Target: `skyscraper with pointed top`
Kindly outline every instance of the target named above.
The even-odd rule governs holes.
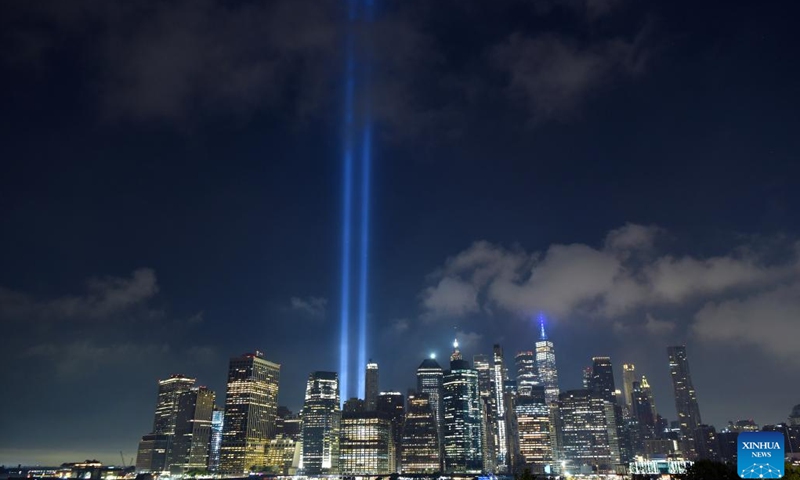
[[[544,315],[539,315],[540,339],[535,343],[536,357],[540,383],[545,387],[545,397],[548,404],[558,400],[559,392],[555,353],[553,342],[548,339],[545,329]]]

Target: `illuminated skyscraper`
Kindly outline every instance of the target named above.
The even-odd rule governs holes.
[[[219,468],[220,452],[222,438],[222,434],[224,422],[224,411],[215,407],[212,414],[211,437],[211,442],[209,454],[209,470],[212,472],[217,472]]]
[[[401,450],[401,471],[405,474],[433,474],[441,471],[439,436],[434,413],[427,394],[423,393],[418,393],[408,398],[408,411],[406,415],[403,431]]]
[[[254,352],[231,358],[229,366],[222,442],[220,452],[220,471],[224,473],[237,474],[248,472],[250,468],[263,464],[265,448],[270,438],[274,435],[276,422],[278,390],[280,373],[280,365],[264,359],[261,352]]]
[[[520,396],[528,396],[532,394],[532,387],[539,384],[538,373],[536,365],[534,352],[530,351],[521,351],[516,354],[515,361],[517,372],[517,380],[518,392]]]
[[[616,404],[615,387],[612,365],[609,357],[593,357],[592,376],[591,389],[597,392],[605,400]]]
[[[563,458],[572,468],[588,466],[600,472],[613,472],[621,461],[614,403],[604,400],[596,391],[584,390],[569,390],[560,394],[558,405],[561,449],[563,453]]]
[[[377,405],[376,410],[387,415],[390,420],[392,437],[394,445],[395,459],[394,463],[396,468],[399,468],[401,464],[400,456],[402,441],[403,424],[405,417],[405,399],[403,394],[399,392],[381,392],[377,398]]]
[[[444,374],[443,381],[443,393],[442,402],[444,414],[444,444],[445,466],[446,471],[450,473],[479,473],[483,470],[482,455],[481,408],[478,387],[478,375],[476,370],[472,369],[467,361],[455,359],[451,362],[449,371]]]
[[[488,355],[483,354],[473,355],[473,365],[478,374],[478,384],[482,410],[483,451],[484,469],[488,472],[494,472],[496,466],[497,452],[496,446],[497,438],[496,394],[494,388],[493,373]]]
[[[685,455],[690,459],[696,459],[695,432],[702,422],[695,390],[692,383],[685,346],[671,346],[667,348],[670,371],[674,389],[676,409],[682,437],[682,448]]]
[[[178,398],[181,393],[191,390],[194,386],[196,381],[194,378],[189,378],[182,375],[173,375],[167,379],[159,381],[158,401],[155,413],[153,432],[155,434],[165,434],[169,435],[174,434],[177,418],[178,402]]]
[[[501,346],[496,343],[493,347],[493,368],[496,400],[497,432],[497,440],[496,449],[497,455],[496,462],[497,468],[501,469],[508,465],[508,445],[506,415],[506,402],[504,398],[506,380],[508,379],[507,370],[504,363],[503,352]]]
[[[553,448],[551,440],[550,409],[545,402],[544,388],[540,386],[532,386],[530,395],[520,396],[516,399],[515,411],[519,453],[521,462],[535,474],[545,474],[545,466],[553,463]]]
[[[370,411],[359,413],[343,413],[341,423],[339,469],[342,475],[388,475],[394,472],[394,444],[391,434],[391,422],[387,414],[375,411]]]
[[[154,418],[153,432],[142,437],[137,452],[136,468],[137,472],[160,472],[168,469],[173,444],[178,411],[178,400],[181,393],[189,391],[194,387],[195,379],[186,377],[182,375],[173,375],[167,379],[158,381],[158,395]]]
[[[379,375],[378,364],[370,361],[367,365],[365,374],[366,378],[365,385],[365,407],[366,411],[375,411],[377,406],[377,399],[379,392]]]
[[[204,387],[198,387],[181,393],[178,397],[178,407],[173,444],[170,453],[168,463],[171,470],[177,467],[184,469],[206,469],[209,464],[209,454],[211,446],[212,420],[215,396],[214,392]]]
[[[545,394],[547,403],[557,401],[559,393],[558,378],[555,354],[553,342],[548,339],[545,332],[544,317],[540,316],[540,340],[536,342],[536,362],[538,367],[539,379],[541,383],[545,388]]]
[[[302,416],[302,437],[303,441],[300,468],[303,475],[318,475],[339,474],[338,464],[340,454],[339,443],[341,420],[340,399],[337,373],[331,372],[317,371],[310,374],[308,379]]]
[[[443,444],[443,426],[442,393],[443,370],[433,357],[423,360],[417,370],[417,391],[427,395],[435,417],[440,446]]]
[[[632,402],[633,386],[633,382],[637,380],[635,372],[635,364],[623,364],[623,394],[625,399],[624,404],[630,409]]]

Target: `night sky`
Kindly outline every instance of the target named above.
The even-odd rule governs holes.
[[[632,0],[448,1],[377,1],[375,24],[359,26],[374,54],[371,88],[356,97],[372,99],[374,118],[368,356],[381,365],[381,389],[406,392],[422,359],[434,351],[444,359],[456,334],[468,359],[500,342],[510,363],[516,350],[533,348],[538,312],[548,315],[562,390],[581,387],[581,370],[597,355],[611,356],[620,387],[622,363],[633,362],[652,384],[659,413],[676,419],[665,347],[686,343],[703,421],[721,428],[730,420],[751,418],[761,425],[782,422],[800,399],[800,161],[800,71],[795,2],[636,2]],[[344,65],[347,2],[296,0],[264,1],[180,0],[127,2],[14,0],[0,3],[0,314],[4,352],[0,374],[0,464],[57,463],[93,458],[112,463],[135,456],[138,438],[151,430],[157,379],[181,372],[214,389],[223,405],[228,357],[257,349],[282,365],[279,402],[298,412],[309,371],[338,369]]]

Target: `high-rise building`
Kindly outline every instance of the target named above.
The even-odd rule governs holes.
[[[495,472],[497,456],[497,419],[496,394],[493,377],[493,372],[488,355],[482,354],[473,355],[473,366],[478,373],[479,394],[481,398],[482,416],[483,450],[484,469],[488,472]]]
[[[479,391],[481,397],[489,397],[493,396],[492,385],[492,370],[488,355],[482,354],[477,354],[473,356],[473,366],[478,373]]]
[[[570,390],[560,394],[558,405],[561,445],[563,460],[575,467],[601,472],[614,472],[621,461],[620,454],[617,421],[614,409],[615,404],[604,399],[594,390]]]
[[[609,357],[593,357],[592,376],[591,389],[595,391],[605,400],[616,404],[615,385],[612,365]]]
[[[539,385],[538,377],[538,373],[535,360],[535,355],[533,351],[521,351],[516,354],[515,361],[517,372],[517,383],[519,395],[523,396],[527,396],[531,395],[532,387]]]
[[[265,359],[262,352],[254,352],[231,358],[229,365],[222,442],[220,452],[220,471],[229,474],[241,474],[249,471],[252,467],[263,465],[265,448],[275,431],[278,400],[278,391],[280,372],[280,365]]]
[[[142,437],[137,453],[136,472],[159,472],[167,470],[170,462],[178,411],[178,400],[181,393],[191,390],[194,386],[195,379],[180,375],[172,375],[167,379],[159,380],[157,403],[154,416],[153,431],[149,434]]]
[[[168,462],[170,470],[178,468],[183,470],[194,469],[206,469],[209,464],[209,456],[211,445],[212,424],[215,396],[214,392],[204,387],[200,387],[179,393],[178,399],[178,408],[176,418],[174,439]]]
[[[656,419],[653,415],[653,410],[650,404],[650,398],[640,382],[634,381],[632,387],[632,402],[630,410],[632,417],[635,421],[634,425],[636,426],[634,452],[640,455],[644,454],[646,442],[657,438]]]
[[[158,434],[174,434],[177,417],[178,402],[178,398],[181,393],[188,391],[194,387],[196,380],[179,374],[170,376],[170,378],[159,381],[158,401],[155,413],[153,433]]]
[[[434,474],[441,470],[439,439],[438,430],[433,409],[426,393],[418,393],[408,398],[408,409],[404,423],[401,450],[401,471],[405,474]]]
[[[555,352],[553,342],[549,340],[545,332],[544,317],[540,317],[540,340],[536,342],[536,362],[538,367],[539,379],[541,383],[545,388],[546,399],[547,403],[553,402],[558,400],[559,391]]]
[[[375,411],[377,406],[377,399],[379,392],[379,375],[378,364],[371,361],[366,365],[365,380],[365,407],[366,411]]]
[[[451,353],[450,360],[451,362],[455,360],[463,360],[463,357],[459,349],[459,345],[457,339],[455,339],[453,343],[453,352]]]
[[[219,468],[220,454],[224,421],[224,410],[220,409],[215,406],[212,414],[211,435],[211,441],[209,453],[209,470],[212,472],[217,472]]]
[[[391,434],[391,422],[387,414],[375,411],[369,411],[358,413],[343,413],[341,423],[339,469],[342,476],[388,475],[394,472],[394,445]]]
[[[545,401],[544,388],[540,386],[532,386],[530,395],[517,397],[515,408],[517,437],[521,463],[533,473],[541,475],[545,473],[545,466],[553,464],[553,451],[550,432],[550,409]]]
[[[695,390],[692,381],[685,346],[671,346],[667,348],[670,371],[674,389],[676,409],[682,437],[682,449],[687,458],[692,460],[696,458],[695,437],[695,431],[702,422]]]
[[[302,456],[299,467],[304,475],[326,475],[339,473],[339,443],[341,420],[340,400],[338,375],[334,372],[317,371],[310,374],[308,379],[302,416]]]
[[[624,405],[630,409],[632,402],[633,386],[633,382],[637,380],[635,370],[635,364],[623,364],[623,385]]]
[[[292,474],[292,465],[297,444],[297,440],[286,437],[280,433],[275,438],[271,439],[266,446],[264,466],[266,467],[266,473],[281,475],[288,475]]]
[[[394,460],[395,472],[400,467],[401,463],[400,455],[402,442],[403,424],[405,417],[405,399],[403,394],[399,392],[381,392],[377,398],[377,405],[376,410],[387,415],[390,420],[391,426],[391,432],[394,446],[395,462]]]
[[[445,373],[443,379],[443,394],[442,401],[444,416],[444,444],[445,470],[450,473],[480,473],[483,467],[482,456],[481,408],[478,389],[478,378],[477,371],[471,368],[467,361],[457,359],[450,362],[450,370]]]
[[[506,402],[504,398],[506,380],[508,379],[507,370],[504,361],[502,348],[497,343],[493,347],[493,368],[496,399],[496,405],[497,425],[496,430],[497,434],[496,453],[497,451],[496,462],[497,468],[502,471],[503,468],[508,466],[508,443],[506,413]]]
[[[427,394],[436,422],[440,448],[443,444],[443,425],[442,394],[443,370],[433,357],[423,360],[416,372],[417,378],[417,392]]]

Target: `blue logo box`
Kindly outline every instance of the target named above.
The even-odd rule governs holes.
[[[745,479],[776,479],[784,476],[784,437],[782,433],[776,432],[743,432],[738,435],[738,457],[737,468],[739,477]]]

